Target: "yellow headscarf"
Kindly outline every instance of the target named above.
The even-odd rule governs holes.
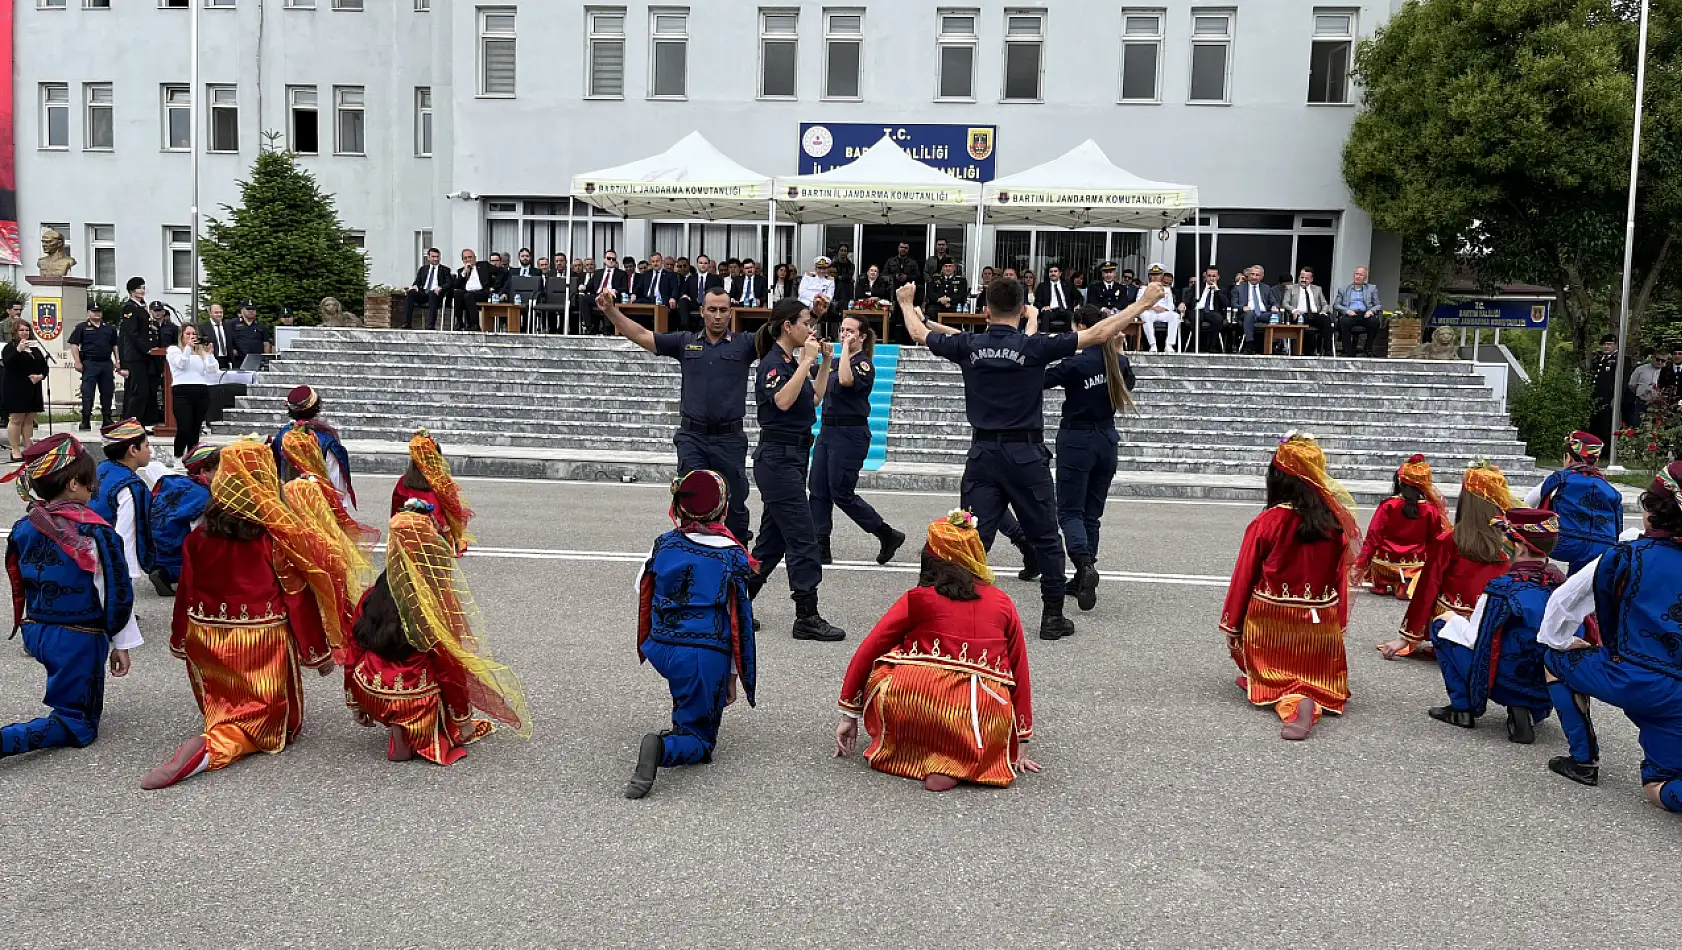
[[[1346,565],[1353,562],[1360,545],[1360,532],[1354,516],[1354,499],[1344,486],[1329,474],[1324,453],[1313,436],[1293,431],[1282,438],[1272,463],[1286,473],[1303,481],[1315,490],[1325,502],[1343,529],[1345,550],[1344,560]]]
[[[1411,486],[1420,491],[1440,512],[1448,513],[1444,501],[1434,486],[1432,468],[1423,454],[1414,454],[1397,470],[1397,478],[1402,484]]]
[[[975,515],[961,509],[955,509],[944,518],[936,521],[929,526],[925,550],[939,558],[964,568],[989,585],[994,582],[994,575],[987,563],[987,555],[976,527]]]
[[[409,444],[410,457],[428,483],[439,504],[439,510],[448,528],[449,540],[459,556],[467,550],[469,544],[475,540],[467,531],[468,522],[474,517],[474,512],[468,507],[457,483],[453,480],[448,461],[443,457],[437,441],[423,428],[414,434]]]
[[[1512,496],[1508,483],[1501,469],[1486,459],[1480,458],[1473,461],[1463,476],[1462,491],[1468,492],[1487,501],[1503,511],[1520,506],[1519,501]]]
[[[334,543],[347,565],[347,590],[350,602],[358,602],[363,594],[372,584],[377,573],[365,547],[369,546],[364,538],[346,533],[336,517],[329,497],[337,497],[334,487],[312,476],[306,475],[285,484],[282,489],[285,501],[297,516]]]

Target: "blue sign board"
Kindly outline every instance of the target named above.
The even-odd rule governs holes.
[[[1430,321],[1433,327],[1454,327],[1470,329],[1542,330],[1548,329],[1551,302],[1544,299],[1526,299],[1522,300],[1500,300],[1468,301],[1456,303],[1438,303]]]
[[[997,125],[978,126],[943,124],[892,125],[860,123],[801,123],[798,174],[823,173],[850,163],[887,134],[909,155],[922,163],[969,181],[986,182],[994,179]]]

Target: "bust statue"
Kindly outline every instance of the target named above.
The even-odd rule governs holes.
[[[75,259],[68,253],[63,235],[52,229],[47,229],[41,233],[43,256],[37,260],[38,276],[53,278],[64,278],[76,263]]]
[[[1459,356],[1455,330],[1449,327],[1439,327],[1432,333],[1430,341],[1423,344],[1410,354],[1410,358],[1430,360],[1459,360]]]
[[[342,305],[336,298],[329,296],[322,299],[319,304],[318,311],[322,324],[326,326],[343,326],[345,322]]]

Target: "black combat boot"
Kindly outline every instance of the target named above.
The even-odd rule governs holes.
[[[1568,755],[1552,757],[1548,764],[1550,770],[1571,780],[1587,786],[1598,786],[1598,765],[1579,763]]]
[[[906,540],[907,535],[885,524],[874,533],[880,544],[880,548],[876,558],[877,564],[884,565],[889,563]]]
[[[801,596],[796,597],[796,618],[793,626],[792,635],[794,639],[830,642],[843,640],[846,636],[845,631],[828,623],[818,614],[816,593]]]
[[[1039,636],[1041,640],[1056,640],[1073,635],[1075,631],[1073,622],[1063,616],[1062,602],[1045,601]]]
[[[1024,565],[1017,575],[1021,580],[1030,581],[1038,579],[1042,573],[1039,564],[1037,554],[1028,542],[1011,539],[1011,543],[1017,548],[1023,559]]]
[[[1092,558],[1083,554],[1072,555],[1076,569],[1067,593],[1076,598],[1077,604],[1082,611],[1090,611],[1096,606],[1096,593],[1099,577]]]

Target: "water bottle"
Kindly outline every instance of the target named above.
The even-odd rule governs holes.
[[[1280,317],[1278,312],[1270,313],[1269,324],[1274,325],[1278,325],[1280,321]]]
[[[516,293],[514,297],[514,302],[517,306],[522,304],[522,294]]]

